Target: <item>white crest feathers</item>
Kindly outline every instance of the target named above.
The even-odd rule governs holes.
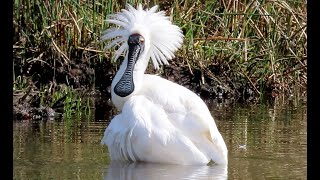
[[[114,56],[115,61],[123,53],[127,53],[128,49],[127,41],[129,36],[134,33],[138,33],[144,37],[146,41],[150,41],[150,48],[148,56],[152,59],[153,64],[156,69],[159,68],[159,64],[168,64],[168,59],[174,58],[174,53],[181,45],[183,41],[183,35],[181,29],[177,26],[172,24],[169,19],[163,11],[156,12],[159,6],[155,6],[149,9],[143,10],[141,4],[138,5],[137,10],[128,4],[126,9],[122,9],[122,11],[116,14],[112,14],[108,16],[106,21],[117,26],[117,27],[106,30],[101,38],[104,41],[113,39],[108,46],[105,47],[105,51],[106,50],[116,45],[120,45]]]

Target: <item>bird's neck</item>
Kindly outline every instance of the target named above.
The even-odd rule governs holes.
[[[114,78],[111,85],[111,96],[113,104],[119,109],[117,110],[121,110],[123,106],[127,99],[133,95],[138,93],[140,91],[143,81],[143,79],[144,73],[147,67],[149,59],[147,59],[145,54],[141,54],[135,64],[134,67],[132,75],[134,87],[134,91],[131,94],[124,97],[118,96],[114,91],[114,89],[116,85],[120,80],[125,72],[128,62],[128,56],[126,56]]]

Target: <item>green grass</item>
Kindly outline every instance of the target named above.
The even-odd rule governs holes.
[[[244,84],[248,83],[257,94],[262,94],[268,88],[273,88],[279,91],[285,90],[297,84],[305,88],[306,82],[306,55],[307,51],[306,18],[306,6],[305,1],[258,1],[225,1],[224,5],[216,1],[207,1],[204,3],[198,1],[186,3],[182,6],[175,0],[174,11],[175,19],[178,24],[186,33],[186,42],[181,54],[187,61],[193,69],[201,69],[204,73],[210,65],[223,67],[234,83],[229,83],[230,88],[237,89],[238,84]],[[228,85],[227,81],[224,81],[223,85]]]
[[[306,23],[307,17],[305,0],[276,1],[234,1],[230,0],[220,1],[193,1],[189,0],[183,1],[172,0],[164,1],[145,1],[141,0],[119,1],[108,1],[94,0],[89,1],[77,0],[71,0],[55,1],[51,0],[41,1],[37,0],[31,1],[15,0],[13,9],[14,35],[14,71],[15,89],[19,85],[24,88],[27,80],[20,77],[29,78],[36,75],[19,73],[27,64],[38,63],[47,64],[54,69],[53,83],[56,79],[57,68],[62,67],[69,70],[74,59],[82,59],[90,61],[101,61],[110,59],[111,53],[103,51],[104,44],[98,41],[102,31],[108,28],[108,24],[103,23],[108,14],[120,11],[128,3],[133,4],[142,3],[146,8],[160,3],[160,8],[166,11],[177,25],[184,31],[185,39],[183,46],[177,53],[178,59],[182,59],[182,63],[190,67],[191,72],[200,71],[204,78],[198,82],[204,84],[211,80],[211,85],[220,86],[225,89],[233,90],[234,94],[241,95],[246,88],[250,88],[259,97],[269,91],[280,93],[289,92],[295,86],[305,90],[307,82],[306,78],[307,72],[307,46]],[[72,96],[68,101],[72,102],[77,97]],[[82,107],[85,102],[79,101]],[[66,112],[69,104],[66,103]]]
[[[46,94],[47,90],[41,92],[45,92],[40,95],[41,102],[41,106],[56,107],[61,105],[62,109],[63,115],[65,119],[69,119],[73,118],[74,119],[79,120],[84,117],[90,116],[91,114],[89,99],[88,97],[84,97],[85,95],[67,86],[60,86],[59,90],[51,92],[51,95]]]

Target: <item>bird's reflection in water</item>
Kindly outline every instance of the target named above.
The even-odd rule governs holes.
[[[187,180],[210,179],[227,179],[228,172],[227,170],[227,166],[225,165],[198,166],[192,165],[179,165],[144,163],[130,163],[116,162],[112,162],[107,168],[104,177],[105,180],[177,180],[182,179]]]

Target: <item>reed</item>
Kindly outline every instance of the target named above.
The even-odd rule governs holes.
[[[240,96],[251,91],[259,97],[269,92],[276,93],[284,93],[292,91],[292,87],[299,87],[305,90],[307,82],[307,33],[307,23],[306,1],[300,0],[290,0],[286,1],[278,0],[249,1],[245,0],[238,1],[228,0],[194,1],[188,0],[184,1],[172,0],[163,1],[159,0],[150,1],[142,0],[115,1],[87,0],[67,0],[55,1],[51,0],[39,1],[15,0],[13,13],[14,33],[14,44],[13,48],[15,85],[21,85],[23,89],[26,80],[21,78],[31,78],[34,82],[38,81],[44,83],[55,82],[68,84],[75,72],[73,67],[78,67],[79,62],[88,62],[89,66],[95,62],[109,61],[112,53],[103,51],[104,44],[99,41],[102,31],[109,27],[104,21],[108,14],[117,12],[124,7],[126,3],[134,4],[141,3],[146,7],[157,4],[170,15],[175,24],[181,27],[185,35],[185,41],[182,48],[177,54],[177,60],[181,60],[183,64],[189,67],[191,74],[197,71],[201,73],[202,78],[198,80],[200,84],[207,84],[221,87],[224,91],[228,91],[236,96]],[[95,73],[89,79],[87,83],[90,88],[95,81]],[[62,72],[66,74],[63,78],[58,75]],[[115,68],[117,64],[113,63]]]
[[[291,88],[296,85],[305,88],[307,82],[306,78],[307,52],[307,36],[306,32],[307,26],[306,22],[307,18],[306,7],[305,1],[227,1],[193,1],[185,1],[183,5],[175,0],[173,8],[174,18],[184,30],[186,35],[186,41],[185,46],[181,54],[192,69],[199,69],[207,76],[215,76],[216,82],[231,89],[242,89],[241,86],[247,85],[259,95],[263,94],[266,90],[270,89],[282,92]],[[218,69],[222,69],[217,73],[213,73]],[[225,79],[225,75],[230,75]]]

